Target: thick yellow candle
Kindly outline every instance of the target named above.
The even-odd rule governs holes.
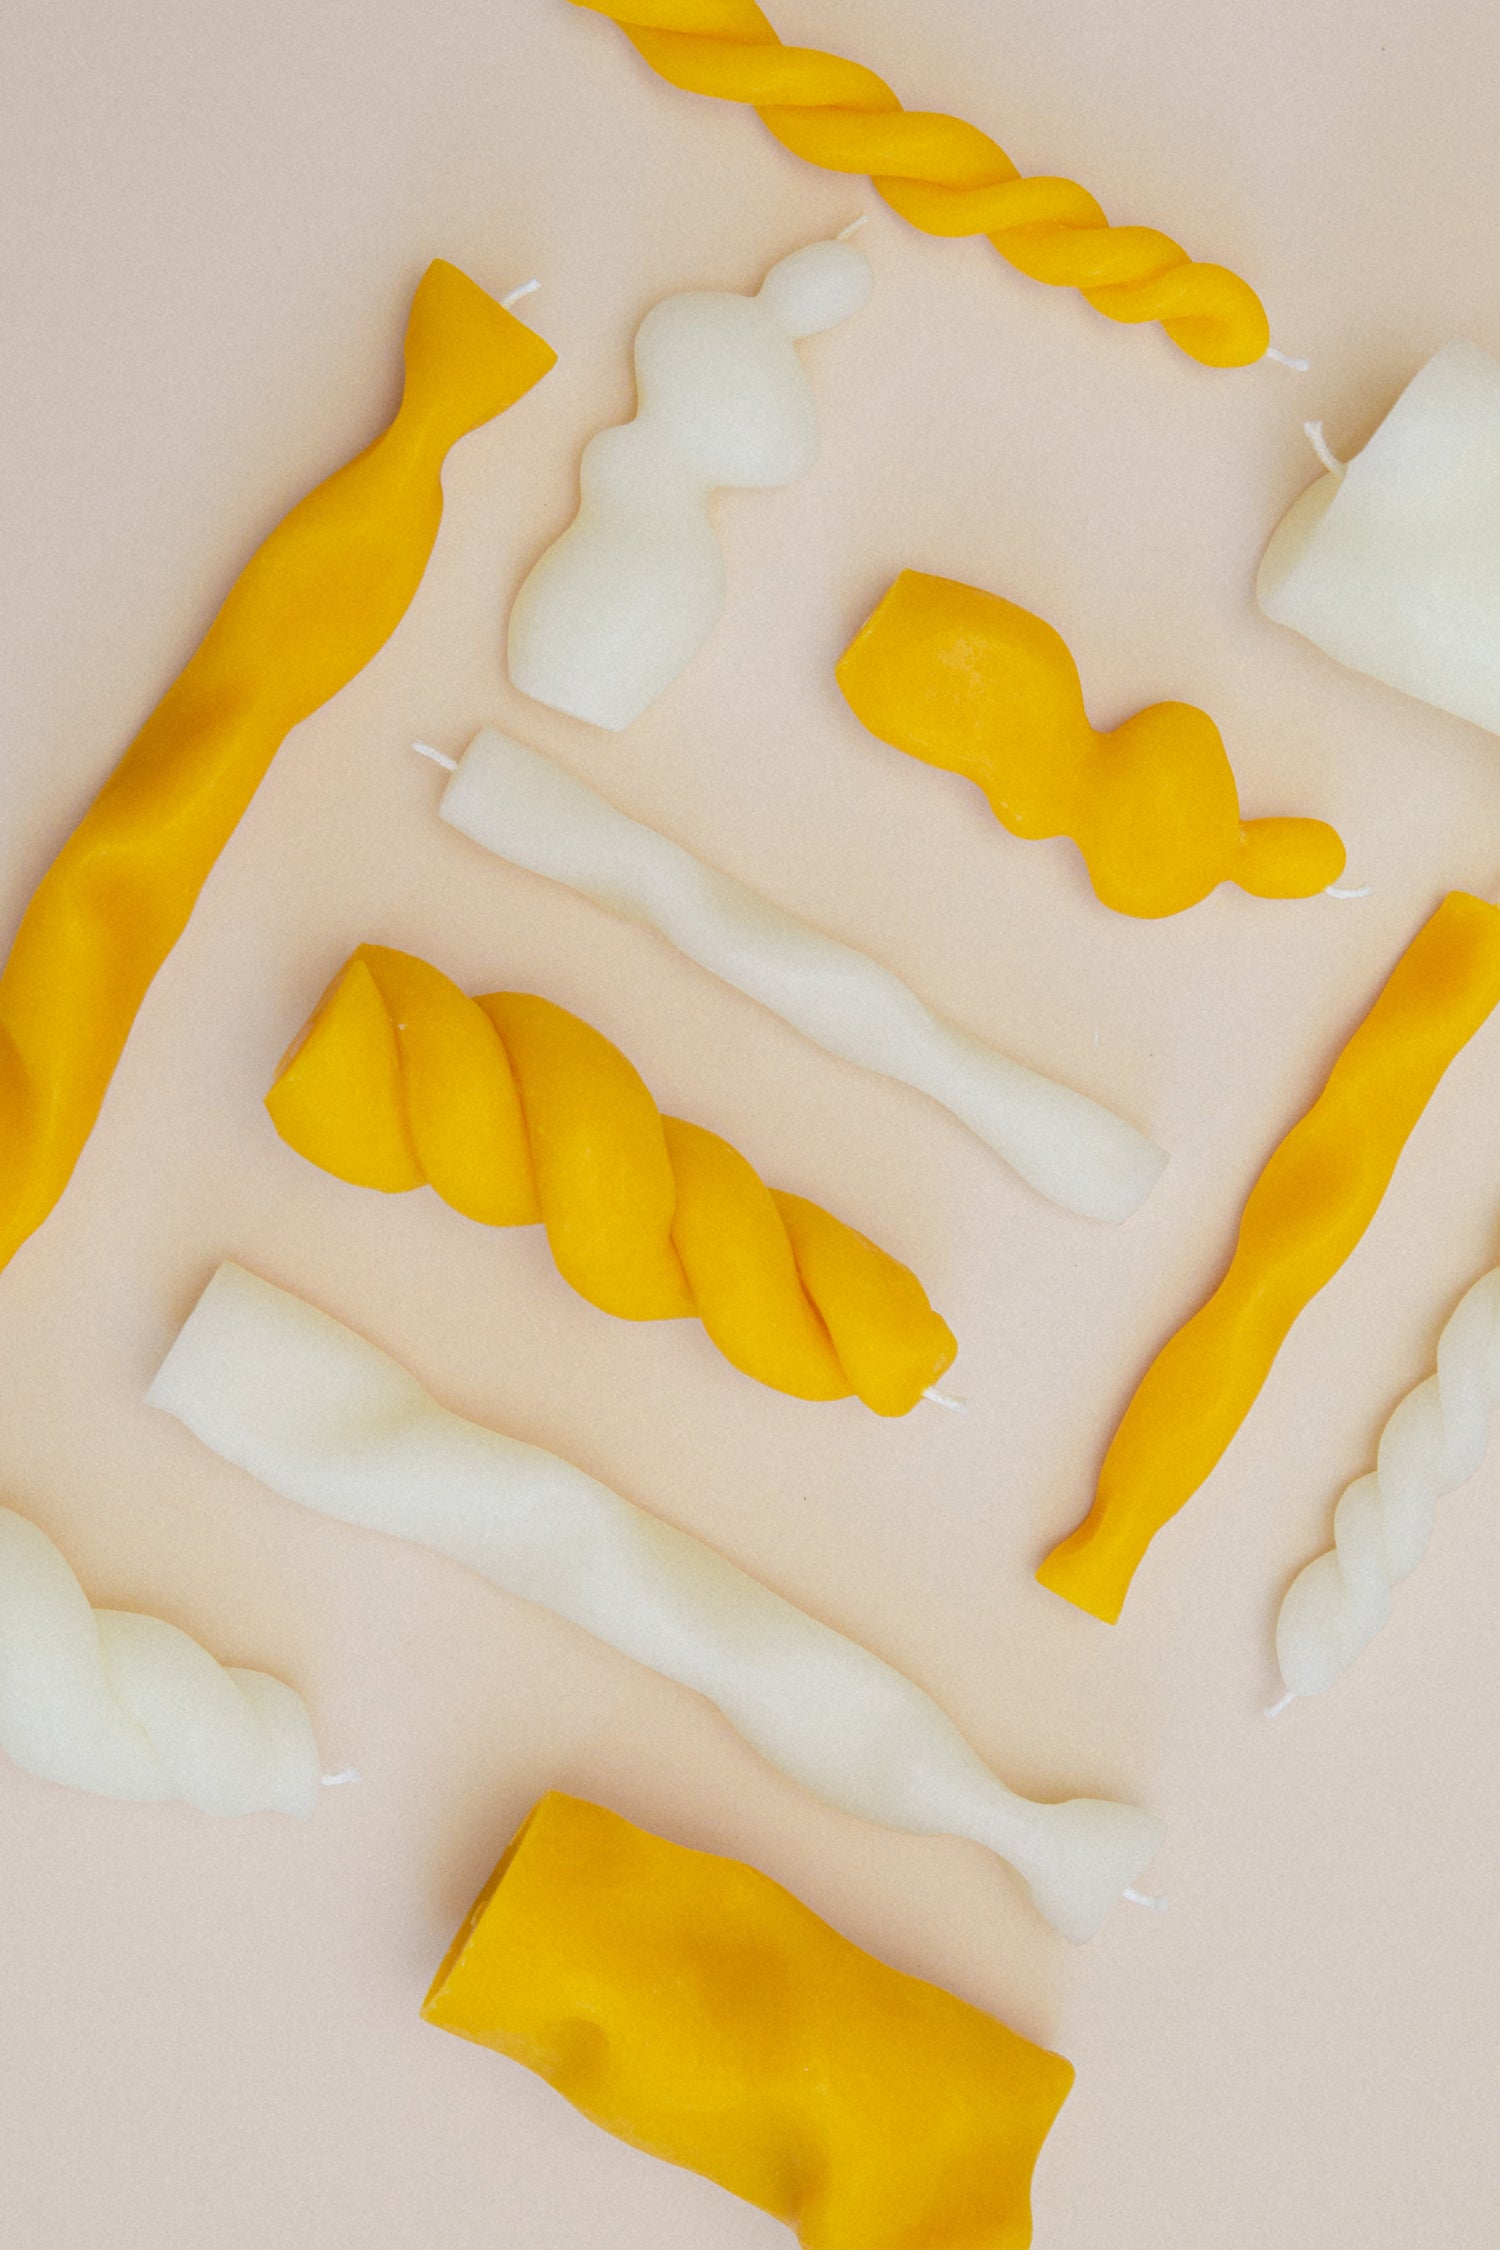
[[[1072,2066],[939,1988],[893,1970],[844,1939],[775,1882],[746,1865],[659,1840],[594,1804],[551,1793],[528,1816],[461,1930],[422,2008],[427,2021],[511,2057],[544,2078],[595,2123],[638,2148],[704,2175],[795,2228],[806,2250],[1024,2250],[1031,2242],[1030,2181],[1041,2145],[1073,2081]]]
[[[1446,898],[1401,957],[1374,1005],[1339,1057],[1319,1098],[1272,1155],[1247,1201],[1231,1266],[1215,1293],[1159,1353],[1132,1400],[1104,1460],[1093,1507],[1084,1522],[1049,1555],[1037,1574],[1040,1582],[1106,1622],[1117,1620],[1135,1570],[1156,1532],[1191,1498],[1218,1461],[1248,1413],[1296,1316],[1347,1260],[1378,1208],[1402,1148],[1451,1060],[1500,1002],[1500,908],[1457,891]]]
[[[907,570],[899,576],[840,659],[836,678],[853,712],[873,734],[926,763],[962,774],[984,790],[999,821],[1020,838],[1073,837],[1099,899],[1117,911],[1141,917],[1168,916],[1196,903],[1223,880],[1265,897],[1304,897],[1324,890],[1344,869],[1344,846],[1334,830],[1321,821],[1283,817],[1242,822],[1236,785],[1217,727],[1205,712],[1182,703],[1155,704],[1108,733],[1094,730],[1087,717],[1077,668],[1062,638],[1047,623],[997,595],[943,578]]]
[[[405,336],[405,386],[396,418],[374,443],[300,502],[251,557],[191,660],[152,714],[42,880],[29,905],[0,978],[0,1266],[50,1212],[80,1156],[146,990],[186,924],[202,887],[287,733],[350,681],[382,647],[406,611],[424,571],[442,515],[441,462],[457,438],[516,402],[555,362],[553,350],[449,263],[434,261],[416,291]]]

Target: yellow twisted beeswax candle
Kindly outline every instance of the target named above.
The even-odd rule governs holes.
[[[1015,835],[1027,838],[1073,837],[1101,902],[1122,913],[1157,918],[1190,907],[1226,879],[1259,896],[1291,898],[1315,895],[1337,879],[1346,861],[1342,840],[1326,823],[1297,817],[1241,821],[1236,785],[1217,727],[1204,711],[1178,702],[1151,706],[1110,732],[1097,732],[1088,722],[1077,668],[1062,638],[1042,620],[989,591],[907,570],[900,575],[840,658],[835,674],[850,708],[870,731],[913,757],[966,776],[984,790],[998,819]]]
[[[643,59],[667,81],[684,89],[748,104],[789,151],[826,169],[868,175],[882,199],[917,228],[942,237],[985,234],[1006,261],[1036,281],[1077,288],[1094,308],[1117,322],[1159,322],[1184,353],[1209,366],[1241,366],[1264,358],[1270,339],[1264,307],[1248,284],[1222,266],[1194,263],[1177,243],[1153,228],[1110,225],[1095,198],[1076,183],[1053,177],[1022,178],[1005,152],[981,130],[938,112],[906,112],[885,82],[863,66],[817,50],[784,46],[754,0],[575,0],[617,22]]]
[[[764,1384],[807,1400],[859,1397],[878,1414],[904,1415],[953,1360],[957,1345],[910,1271],[838,1219],[803,1198],[767,1188],[742,1156],[710,1131],[660,1114],[639,1074],[604,1036],[539,996],[506,992],[471,1000],[436,969],[408,954],[369,944],[358,949],[322,1002],[266,1099],[275,1127],[291,1147],[340,1179],[394,1193],[430,1183],[450,1206],[485,1225],[544,1224],[558,1268],[578,1292],[601,1309],[634,1321],[698,1316],[723,1355]]]
[[[1093,1506],[1086,1520],[1048,1556],[1037,1575],[1041,1583],[1109,1623],[1117,1619],[1136,1568],[1152,1538],[1204,1482],[1247,1415],[1295,1318],[1344,1263],[1370,1224],[1406,1141],[1448,1065],[1500,1002],[1500,908],[1457,891],[1446,898],[1402,955],[1366,1018],[1340,1054],[1318,1099],[1273,1153],[1246,1203],[1232,1263],[1216,1292],[1159,1353],[1133,1397],[1104,1461]]]
[[[88,1137],[139,1007],[285,735],[353,678],[388,640],[413,598],[433,545],[442,512],[441,464],[456,439],[519,399],[555,362],[551,348],[450,263],[430,265],[413,299],[405,340],[405,382],[398,414],[378,439],[301,501],[250,558],[190,662],[153,712],[36,889],[0,977],[0,1262],[2,1266],[57,1202]]]
[[[427,2021],[506,2055],[543,2077],[594,2122],[633,2146],[702,2174],[793,2227],[806,2250],[1026,2250],[1032,2239],[1030,2184],[1038,2153],[1075,2076],[1071,2065],[946,1992],[888,1967],[843,1938],[777,1883],[747,1865],[659,1840],[603,1808],[553,1792],[524,1822],[457,1937],[421,2010]]]

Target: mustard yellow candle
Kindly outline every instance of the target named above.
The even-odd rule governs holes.
[[[1247,1416],[1296,1317],[1346,1261],[1377,1211],[1405,1142],[1451,1061],[1500,1003],[1500,909],[1463,892],[1450,894],[1412,941],[1368,1014],[1340,1055],[1319,1098],[1273,1153],[1246,1204],[1231,1265],[1215,1293],[1159,1353],[1132,1399],[1104,1461],[1093,1506],[1086,1520],[1048,1556],[1037,1575],[1041,1583],[1106,1622],[1116,1622],[1135,1571],[1154,1535],[1199,1489]]]
[[[182,933],[203,885],[287,733],[349,682],[384,645],[412,601],[434,543],[442,511],[441,464],[456,439],[517,401],[555,362],[553,350],[453,266],[435,260],[414,296],[405,339],[405,384],[397,416],[375,442],[301,501],[250,558],[193,657],[143,727],[34,892],[0,978],[0,1266],[6,1262],[55,1205],[88,1138],[139,1007],[157,971]]]
[[[1322,892],[1343,870],[1346,852],[1336,832],[1321,821],[1299,818],[1241,819],[1236,784],[1218,729],[1204,711],[1182,703],[1155,704],[1109,732],[1096,731],[1088,721],[1077,667],[1061,637],[1047,623],[997,595],[944,578],[908,570],[899,576],[837,663],[837,679],[850,708],[870,731],[903,752],[977,783],[1005,828],[1023,838],[1072,837],[1102,903],[1138,918],[1168,916],[1196,903],[1224,880],[1262,897],[1299,898]]]
[[[774,1881],[746,1865],[659,1840],[600,1807],[556,1793],[544,1797],[518,1832],[455,1941],[422,2008],[427,2021],[508,2056],[543,2077],[594,2122],[631,2145],[706,2176],[794,2228],[805,2250],[1025,2250],[1032,2240],[1030,2185],[1038,2152],[1073,2081],[1073,2066],[939,1988],[895,1971],[848,1942]]]
[[[366,944],[351,957],[283,1067],[266,1104],[284,1141],[325,1170],[355,1184],[397,1193],[428,1183],[458,1212],[495,1227],[544,1223],[559,1271],[590,1303],[627,1320],[698,1317],[723,1355],[762,1383],[807,1400],[858,1397],[878,1414],[904,1415],[953,1360],[957,1345],[911,1271],[813,1202],[765,1186],[745,1159],[709,1130],[660,1114],[640,1075],[607,1039],[569,1012],[533,994],[499,993],[472,1000],[438,970],[408,954]]]

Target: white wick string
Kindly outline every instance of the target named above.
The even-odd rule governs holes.
[[[1278,1717],[1296,1699],[1296,1691],[1289,1690],[1273,1705],[1265,1707],[1263,1715],[1268,1720]]]
[[[869,215],[866,213],[859,216],[837,234],[834,240],[843,241],[848,239],[868,223]]]
[[[433,746],[423,742],[418,741],[411,744],[412,750],[430,760],[450,772],[457,771],[457,762]]]
[[[351,1766],[335,1774],[321,1776],[322,1786],[333,1787],[358,1782],[361,1778],[357,1769]]]
[[[1266,359],[1294,371],[1305,372],[1309,370],[1311,364],[1307,359],[1294,357],[1286,354],[1273,345],[1269,345],[1264,355]]]
[[[922,1394],[923,1398],[948,1410],[965,1414],[968,1410],[967,1401],[950,1395],[933,1386],[926,1389]]]
[[[1164,1895],[1148,1894],[1132,1888],[1126,1888],[1120,1896],[1129,1903],[1158,1912],[1167,1911],[1168,1901]]]
[[[1342,887],[1331,885],[1326,887],[1324,894],[1336,899],[1345,900],[1359,899],[1372,895],[1372,885],[1367,884],[1355,887]]]
[[[1329,472],[1340,478],[1344,475],[1347,464],[1334,454],[1326,441],[1322,421],[1306,421],[1303,425],[1304,431],[1318,459]]]
[[[541,285],[539,279],[532,278],[510,292],[500,300],[501,309],[509,310],[517,303],[540,289]]]

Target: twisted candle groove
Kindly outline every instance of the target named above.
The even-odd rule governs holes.
[[[466,1421],[441,1407],[405,1368],[327,1315],[230,1263],[220,1266],[158,1372],[149,1397],[210,1447],[292,1501],[326,1516],[409,1540],[455,1559],[507,1591],[562,1616],[633,1659],[707,1698],[762,1757],[822,1802],[901,1832],[971,1837],[1018,1870],[1040,1912],[1067,1938],[1086,1941],[1160,1846],[1162,1823],[1132,1806],[1089,1798],[1037,1804],[1006,1788],[930,1698],[899,1672],[750,1577],[713,1550],[543,1450]]]
[[[358,949],[332,986],[266,1099],[274,1124],[288,1144],[338,1178],[393,1193],[429,1183],[452,1208],[489,1225],[545,1224],[559,1271],[590,1303],[627,1320],[698,1317],[730,1362],[770,1386],[808,1400],[859,1396],[876,1413],[904,1415],[953,1360],[957,1346],[911,1272],[852,1229],[805,1199],[766,1188],[743,1157],[708,1130],[660,1114],[641,1078],[611,1042],[573,1015],[538,996],[505,992],[471,1000],[436,969],[410,955],[370,944]]]
[[[1438,1340],[1436,1372],[1414,1388],[1392,1412],[1379,1441],[1376,1469],[1347,1486],[1334,1511],[1335,1547],[1304,1566],[1284,1597],[1275,1632],[1278,1660],[1288,1697],[1316,1694],[1328,1688],[1373,1639],[1390,1614],[1392,1588],[1413,1571],[1428,1546],[1438,1498],[1459,1488],[1478,1470],[1488,1446],[1488,1418],[1500,1404],[1500,1272],[1498,1267],[1479,1278],[1460,1301]]]
[[[1111,225],[1091,193],[1060,178],[1021,178],[1006,152],[973,125],[938,113],[906,112],[885,82],[863,66],[817,50],[784,46],[754,0],[574,0],[616,22],[648,65],[675,87],[750,105],[783,147],[824,169],[867,175],[886,203],[920,230],[942,236],[986,235],[1006,262],[1036,281],[1077,288],[1096,310],[1121,323],[1159,321],[1178,348],[1205,365],[1231,367],[1260,360],[1270,345],[1266,314],[1250,285],[1220,265],[1195,263],[1174,240],[1152,228]]]
[[[113,1799],[185,1801],[206,1812],[226,1814],[276,1809],[305,1819],[313,1810],[319,1786],[318,1759],[307,1711],[294,1691],[265,1673],[221,1666],[186,1634],[162,1619],[92,1607],[63,1555],[38,1526],[0,1506],[0,1745],[13,1763],[42,1778]]]

